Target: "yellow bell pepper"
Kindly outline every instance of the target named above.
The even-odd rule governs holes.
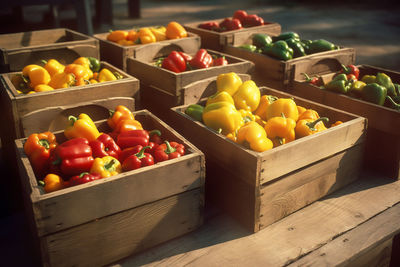
[[[166,28],[166,37],[169,39],[176,39],[183,38],[187,37],[187,32],[183,26],[177,22],[173,21],[169,23]]]
[[[273,148],[273,142],[267,138],[267,134],[263,127],[258,124],[258,123],[254,121],[248,122],[239,129],[237,133],[237,137],[236,142],[242,145],[249,146],[253,150],[257,152],[262,152]]]
[[[49,73],[46,69],[41,66],[33,64],[24,67],[22,71],[22,75],[29,78],[29,86],[33,89],[36,85],[41,84],[47,84],[51,81],[51,77]]]
[[[106,178],[111,176],[116,175],[122,172],[122,167],[120,162],[115,158],[111,156],[104,156],[106,157],[99,158],[95,158],[95,159],[92,166],[90,170],[90,173],[95,173],[100,174],[101,178]]]
[[[47,70],[51,77],[58,73],[62,73],[64,70],[65,66],[59,62],[55,59],[51,59],[47,61],[43,60],[42,61],[44,64],[45,62],[44,68]]]
[[[60,175],[49,173],[51,174],[47,174],[43,180],[43,181],[38,182],[44,187],[44,191],[47,193],[48,193],[60,190],[66,187],[64,180],[59,176]]]
[[[279,98],[276,97],[271,95],[264,95],[260,97],[260,102],[257,108],[254,112],[254,114],[259,116],[262,120],[266,120],[266,111],[268,106]]]
[[[231,95],[227,92],[225,91],[221,91],[223,92],[218,92],[215,94],[207,98],[206,106],[213,103],[218,102],[228,102],[232,104],[234,104],[234,101]]]
[[[128,46],[135,45],[134,41],[122,39],[122,40],[117,41],[118,44],[124,46]]]
[[[55,89],[66,88],[70,87],[75,85],[76,82],[75,77],[72,73],[67,73],[63,72],[61,73],[56,73],[53,77],[52,75],[50,82],[49,81],[48,85]]]
[[[35,85],[34,91],[36,92],[40,92],[51,91],[55,89],[50,86],[45,84],[40,84],[36,86]]]
[[[76,64],[81,65],[88,69],[90,69],[90,62],[88,58],[86,57],[80,57],[76,59],[73,62],[73,64]]]
[[[106,39],[113,42],[117,42],[118,40],[127,39],[128,33],[128,31],[122,30],[114,30],[116,31],[112,31],[107,35]]]
[[[256,115],[254,115],[251,111],[244,109],[240,109],[238,110],[242,117],[244,121],[244,123],[251,121],[256,121]]]
[[[141,28],[138,33],[138,40],[140,40],[140,43],[143,44],[153,43],[156,42],[156,38],[152,31],[151,32],[150,28]]]
[[[270,138],[272,141],[275,147],[279,146],[283,144],[288,143],[294,140],[295,140],[295,133],[296,121],[291,118],[287,118],[282,116],[280,117],[273,117],[267,121],[265,126],[264,128],[267,134],[268,138]]]
[[[217,76],[216,82],[217,88],[217,92],[227,91],[232,97],[235,94],[242,82],[241,78],[235,73],[234,72],[230,72],[230,73],[221,74]]]
[[[282,117],[282,114],[284,114],[284,117],[293,119],[295,121],[299,120],[298,119],[298,111],[297,106],[293,99],[287,98],[279,98],[279,99],[275,101],[268,106],[266,111],[266,115],[267,121],[272,118],[275,117]]]
[[[89,141],[93,141],[97,139],[97,138],[100,134],[96,126],[92,120],[87,114],[83,113],[81,113],[77,118],[74,116],[69,116],[68,118],[70,122],[68,126],[64,131],[64,135],[69,139],[80,137],[86,138]]]
[[[239,127],[243,125],[243,120],[240,112],[236,109],[234,105],[228,102],[217,102],[209,105],[205,107],[203,113],[202,118],[205,125],[210,128],[222,133],[224,136],[230,133],[234,133]]]
[[[299,116],[304,112],[306,111],[306,108],[298,105],[297,106]]]
[[[260,96],[260,91],[258,87],[255,83],[254,81],[250,80],[247,81],[243,82],[239,87],[235,94],[233,95],[233,99],[235,103],[236,108],[239,109],[244,109],[249,110],[252,112],[258,108],[260,101],[261,94]]]
[[[73,63],[67,65],[64,70],[65,73],[70,73],[74,74],[76,80],[82,79],[87,80],[91,79],[93,77],[93,73],[89,66],[88,68],[82,65]]]
[[[156,40],[156,42],[161,41],[163,41],[167,39],[166,35],[166,31],[165,27],[155,28],[156,27],[151,27],[150,29],[154,36],[155,36]]]
[[[303,113],[299,114],[298,121],[305,119],[309,119],[314,120],[318,119],[320,117],[317,111],[316,111],[312,109],[306,109]]]
[[[320,117],[322,118],[312,119],[302,119],[298,121],[295,128],[295,132],[296,138],[299,138],[314,134],[322,131],[327,129],[324,124],[323,121],[327,122],[330,120],[326,117]]]
[[[99,72],[98,77],[98,82],[103,82],[117,80],[117,78],[109,69],[105,68],[104,68]]]

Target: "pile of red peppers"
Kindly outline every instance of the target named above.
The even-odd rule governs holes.
[[[52,192],[63,188],[87,183],[96,180],[114,175],[124,171],[129,171],[179,157],[185,154],[185,149],[184,145],[174,141],[163,140],[160,130],[155,130],[149,131],[137,126],[137,129],[128,129],[116,132],[114,128],[108,133],[102,133],[94,140],[90,141],[83,137],[74,137],[60,144],[57,143],[54,134],[50,132],[31,134],[28,138],[24,145],[24,150],[29,159],[36,176],[39,181],[44,187],[44,192]],[[129,120],[127,114],[122,116],[117,112],[113,112],[110,116],[110,122],[115,120],[114,116],[118,116],[122,120]]]
[[[193,57],[183,52],[177,51],[173,51],[166,57],[159,60],[156,64],[160,66],[165,69],[172,71],[176,73],[180,73],[188,70],[199,69],[207,68],[215,66],[223,66],[228,64],[228,61],[223,56],[219,57],[214,57],[205,49],[199,49]]]
[[[264,19],[255,14],[247,14],[247,12],[243,10],[236,10],[231,18],[226,18],[221,22],[212,21],[199,24],[198,27],[204,29],[219,32],[224,32],[228,31],[237,30],[245,28],[264,25]]]

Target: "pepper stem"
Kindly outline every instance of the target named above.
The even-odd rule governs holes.
[[[79,178],[83,178],[84,176],[89,174],[89,172],[84,172],[80,174],[79,177]]]
[[[150,138],[152,135],[156,135],[161,136],[161,132],[157,129],[153,129],[155,130],[151,130],[149,133]]]
[[[349,74],[351,72],[350,68],[346,66],[343,64],[341,64],[342,70],[343,68],[344,73]]]
[[[71,116],[68,117],[69,122],[70,120],[70,125],[73,126],[74,124],[78,119],[77,117],[71,115]]]
[[[115,161],[117,160],[113,159],[111,160],[104,165],[104,168],[107,170],[109,170],[113,168],[113,165],[117,162]]]
[[[145,154],[145,150],[148,148],[152,148],[150,146],[146,146],[144,147],[136,154],[134,155],[139,159],[141,159],[145,157],[144,152]]]
[[[396,103],[391,96],[386,96],[386,98],[390,103],[394,109],[399,110],[400,110],[400,104]]]
[[[45,139],[41,139],[38,141],[39,145],[40,145],[46,148],[47,149],[49,149],[50,145],[49,141]]]
[[[310,76],[305,73],[300,73],[305,76],[306,82],[310,82],[312,79],[309,77]]]
[[[315,121],[306,123],[306,124],[310,129],[312,131],[316,131],[317,129],[315,128],[316,124],[320,122],[321,121],[329,122],[328,121],[330,120],[326,117],[321,117],[316,120]]]
[[[176,151],[176,148],[173,148],[168,141],[165,141],[165,143],[167,147],[168,148],[164,151],[166,154],[170,154]]]

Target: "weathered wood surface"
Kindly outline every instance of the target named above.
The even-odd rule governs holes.
[[[298,211],[252,235],[229,217],[218,213],[208,217],[203,227],[190,234],[174,240],[135,256],[130,257],[118,262],[116,266],[128,267],[133,266],[267,266],[285,266],[291,263],[295,266],[299,266],[301,262],[312,262],[317,260],[323,249],[330,253],[336,250],[335,243],[343,243],[343,238],[348,238],[348,245],[344,244],[345,248],[336,248],[343,251],[348,247],[349,253],[336,258],[327,254],[332,261],[332,265],[345,265],[351,260],[355,260],[358,256],[363,257],[361,252],[375,249],[382,250],[382,244],[400,231],[400,181],[394,181],[385,177],[364,174],[364,177],[337,192]],[[315,266],[325,266],[323,263]]]

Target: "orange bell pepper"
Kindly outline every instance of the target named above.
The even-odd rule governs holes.
[[[326,117],[320,117],[322,118],[312,119],[304,119],[300,120],[297,122],[295,130],[296,138],[299,138],[314,134],[322,131],[327,129],[324,124],[323,121],[328,121],[330,120]]]
[[[28,157],[35,173],[38,177],[42,177],[49,170],[50,164],[49,160],[51,151],[53,149],[57,146],[56,138],[54,134],[48,131],[41,133],[34,133],[29,136],[24,144],[24,152]]]
[[[107,40],[114,42],[118,42],[120,40],[127,39],[128,33],[128,31],[122,30],[114,30],[116,31],[112,31],[106,36]]]
[[[169,23],[166,28],[166,35],[167,39],[176,39],[183,38],[187,37],[187,32],[183,26],[177,22],[173,21]]]
[[[55,174],[47,174],[45,178],[41,181],[38,183],[41,184],[43,187],[44,185],[44,190],[47,194],[48,193],[60,190],[66,187],[67,187],[68,182],[67,184],[59,175]]]

